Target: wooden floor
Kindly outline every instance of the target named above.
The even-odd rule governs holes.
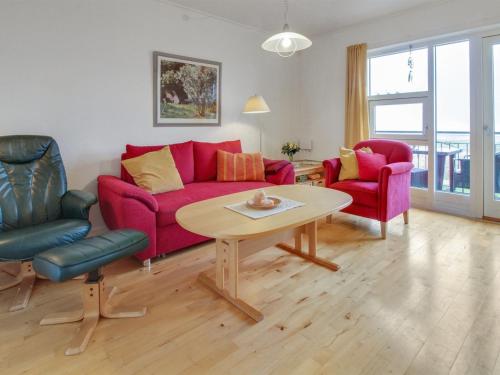
[[[101,320],[86,352],[76,357],[65,357],[63,353],[78,325],[42,326],[37,325],[44,314],[77,308],[80,303],[79,286],[82,281],[74,280],[61,284],[38,280],[28,310],[8,314],[7,309],[14,296],[13,289],[0,293],[0,374],[261,374],[473,374],[500,374],[500,225],[412,209],[409,226],[404,226],[400,217],[391,222],[387,241],[379,240],[379,223],[342,214],[335,215],[333,224],[320,224],[319,254],[340,263],[343,270],[334,273],[274,248],[263,251],[242,262],[241,296],[265,314],[265,319],[257,324],[195,281],[197,274],[214,266],[214,243],[208,243],[154,262],[150,273],[139,267],[136,261],[128,259],[107,268],[108,285],[113,284],[127,291],[117,295],[118,301],[147,304],[149,310],[145,318],[122,320]]]

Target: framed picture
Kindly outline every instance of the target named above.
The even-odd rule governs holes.
[[[220,96],[221,84],[221,63],[217,62],[157,52],[154,53],[154,126],[221,126],[221,100]]]

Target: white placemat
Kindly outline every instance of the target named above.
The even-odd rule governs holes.
[[[281,199],[281,203],[278,207],[271,209],[264,210],[254,209],[247,206],[246,201],[233,204],[224,207],[226,208],[243,215],[253,219],[258,219],[270,216],[292,209],[306,205],[304,203],[278,196],[273,196],[273,197]]]

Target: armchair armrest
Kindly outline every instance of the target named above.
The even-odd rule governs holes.
[[[294,184],[295,180],[294,170],[293,165],[291,162],[283,160],[278,160],[264,159],[265,171],[265,178],[267,182],[279,185]]]
[[[154,212],[158,212],[159,208],[156,199],[152,195],[140,188],[136,186],[121,180],[114,176],[108,176],[104,175],[98,177],[98,181],[99,189],[107,190],[121,197],[134,199],[142,203],[150,210]]]
[[[396,162],[398,163],[394,163],[386,165],[382,168],[381,167],[380,176],[388,175],[386,176],[388,176],[411,172],[410,171],[413,169],[414,165],[410,162]]]
[[[414,165],[410,162],[399,162],[384,166],[379,173],[379,215],[381,221],[386,222],[396,216],[406,211],[410,208],[410,189],[411,171]]]
[[[88,220],[89,216],[90,207],[96,203],[97,203],[97,199],[95,195],[89,192],[78,190],[68,190],[64,195],[61,202],[63,218],[80,219]]]
[[[332,158],[334,159],[324,160],[323,162],[323,166],[325,170],[325,183],[326,187],[338,181],[341,168],[341,163],[340,158]]]

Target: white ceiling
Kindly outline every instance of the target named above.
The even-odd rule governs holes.
[[[371,19],[399,12],[426,4],[440,2],[445,0],[289,0],[289,22],[292,30],[309,35],[319,34],[362,22]],[[283,24],[284,0],[168,0],[168,2],[227,19],[244,25],[271,32],[280,31]]]

